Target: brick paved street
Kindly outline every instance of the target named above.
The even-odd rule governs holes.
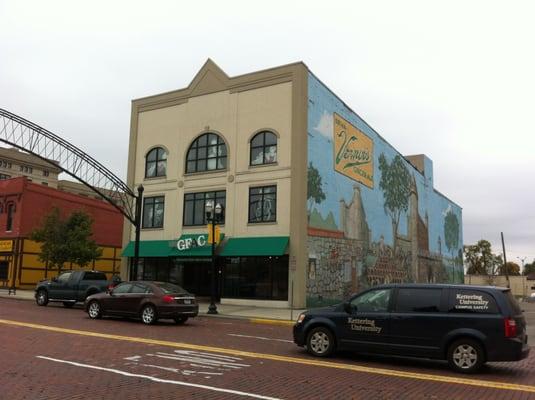
[[[68,309],[54,305],[43,308],[28,301],[0,299],[0,399],[181,399],[185,398],[206,399],[272,398],[289,399],[490,399],[520,399],[535,398],[535,354],[519,363],[491,363],[480,373],[471,377],[450,372],[442,362],[342,354],[327,360],[319,360],[311,357],[291,342],[291,328],[282,326],[254,324],[243,320],[199,317],[182,326],[163,321],[154,326],[146,326],[137,321],[117,319],[90,320],[80,308]],[[492,387],[496,382],[509,383],[508,390]],[[62,328],[52,332],[49,327]],[[34,324],[22,326],[15,323]]]

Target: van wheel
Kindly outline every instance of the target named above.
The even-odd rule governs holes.
[[[464,339],[460,339],[451,344],[448,351],[448,357],[447,357],[450,368],[458,372],[467,373],[474,373],[478,371],[485,362],[483,348],[477,341],[468,338]]]
[[[317,327],[310,331],[307,337],[307,351],[314,356],[321,357],[325,357],[330,356],[333,352],[335,348],[334,338],[331,332],[328,328],[324,327]]]
[[[42,289],[37,292],[36,301],[39,306],[45,306],[47,305],[49,301],[48,299],[48,295],[46,290]]]

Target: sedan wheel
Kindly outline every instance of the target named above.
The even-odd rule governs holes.
[[[334,350],[335,345],[333,336],[331,332],[328,328],[324,327],[319,327],[311,330],[307,338],[307,351],[315,356],[322,357],[326,357],[330,355]]]
[[[153,324],[157,321],[156,315],[156,311],[153,305],[148,305],[143,308],[141,315],[141,318],[144,324]]]
[[[88,314],[91,319],[96,319],[101,318],[102,314],[101,313],[101,309],[100,304],[96,301],[94,301],[90,303],[88,309]]]

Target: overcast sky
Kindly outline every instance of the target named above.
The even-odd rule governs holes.
[[[527,1],[333,1],[149,1],[0,1],[0,106],[48,129],[74,143],[124,179],[126,172],[131,99],[186,87],[207,58],[211,58],[230,76],[303,60],[313,72],[402,154],[425,154],[433,160],[435,187],[463,208],[464,243],[469,245],[481,238],[490,240],[496,253],[501,253],[500,232],[504,231],[508,259],[520,263],[519,258],[535,259],[535,119],[535,51],[535,2]]]

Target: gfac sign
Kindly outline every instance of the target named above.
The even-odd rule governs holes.
[[[199,235],[195,237],[187,237],[189,238],[179,239],[177,242],[177,249],[180,251],[188,250],[192,248],[205,246],[207,244],[207,240],[206,235]]]

